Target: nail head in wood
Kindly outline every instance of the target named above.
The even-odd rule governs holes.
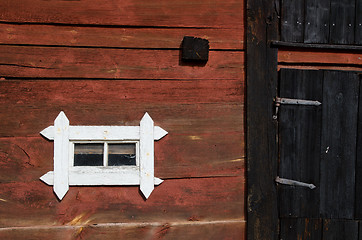
[[[185,61],[206,62],[208,61],[209,49],[209,41],[205,39],[188,36],[184,36],[182,43],[182,60]]]

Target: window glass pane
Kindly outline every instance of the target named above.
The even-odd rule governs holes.
[[[134,143],[130,143],[128,144],[109,144],[108,147],[108,166],[115,166],[132,165],[136,165],[136,144]]]
[[[103,166],[103,154],[104,148],[102,143],[87,143],[83,144],[75,144],[74,147],[74,166]]]

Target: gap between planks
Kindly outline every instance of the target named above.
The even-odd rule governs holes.
[[[340,64],[342,65],[332,64],[300,64],[302,63],[294,64],[287,64],[279,62],[278,66],[278,70],[283,69],[295,69],[314,70],[332,70],[351,71],[362,71],[362,66],[360,65],[356,66],[352,65],[346,65]]]
[[[216,30],[223,29],[228,29],[232,30],[239,29],[243,29],[241,26],[233,28],[221,27],[201,27],[193,26],[175,26],[153,25],[120,25],[98,24],[78,24],[66,23],[44,22],[18,22],[4,21],[0,21],[0,24],[24,25],[38,25],[53,26],[57,26],[78,27],[85,27],[106,28],[126,28],[141,29],[145,28],[158,29],[212,29]]]
[[[226,220],[204,221],[191,221],[169,222],[147,222],[125,223],[110,223],[92,224],[72,225],[54,226],[42,225],[38,226],[18,227],[10,227],[0,228],[0,231],[16,230],[45,229],[75,229],[87,227],[97,228],[108,227],[118,227],[122,228],[139,227],[144,227],[148,226],[157,227],[163,226],[166,224],[171,227],[174,226],[179,226],[202,225],[207,225],[228,224],[241,223],[245,224],[247,220],[243,219],[231,219],[230,220]]]
[[[140,50],[152,50],[150,51],[157,50],[163,51],[171,50],[175,50],[177,51],[182,49],[181,47],[177,48],[173,48],[167,47],[163,48],[151,47],[148,48],[144,47],[119,47],[111,46],[113,47],[107,46],[94,46],[80,45],[76,46],[72,45],[54,45],[34,44],[16,44],[0,43],[0,46],[22,47],[37,47],[48,48],[46,47],[53,48],[73,48],[94,49],[109,49]],[[246,49],[238,48],[228,49],[214,48],[210,48],[209,52],[244,52],[245,50]]]

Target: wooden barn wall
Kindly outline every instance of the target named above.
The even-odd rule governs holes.
[[[201,0],[108,0],[54,1],[32,0],[0,0],[0,235],[1,239],[224,239],[245,239],[245,171],[244,106],[245,85],[244,78],[244,0],[209,1]],[[40,181],[39,177],[53,169],[53,143],[40,136],[39,132],[53,123],[56,116],[61,110],[65,112],[72,125],[137,125],[146,110],[157,124],[170,133],[155,144],[155,176],[166,180],[156,188],[146,202],[137,187],[118,186],[106,187],[72,187],[62,201],[58,201],[51,187]],[[204,65],[185,63],[180,60],[180,46],[183,36],[193,36],[208,39],[210,43],[209,61]]]
[[[310,229],[318,230],[318,223],[324,239],[358,239],[347,236],[354,234],[359,231],[359,239],[362,239],[361,228],[361,221],[343,225],[343,221],[315,219],[298,219],[291,217],[286,224],[278,220],[278,202],[276,178],[279,174],[278,169],[280,154],[278,134],[278,120],[275,100],[278,95],[280,79],[280,71],[317,70],[338,70],[346,72],[362,72],[362,52],[361,39],[362,27],[361,0],[247,0],[246,13],[247,22],[246,27],[246,65],[247,99],[246,103],[247,163],[247,240],[276,239],[321,239],[319,235],[311,234]],[[283,204],[294,204],[294,199],[288,198]],[[298,78],[292,77],[293,81],[298,83]],[[283,70],[287,68],[296,70]]]

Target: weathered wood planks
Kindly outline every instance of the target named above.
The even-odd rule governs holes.
[[[327,218],[337,218],[354,219],[355,181],[356,147],[359,87],[359,79],[357,74],[332,71],[325,71],[324,76],[323,88],[322,119],[321,158],[320,187],[321,198],[320,205],[321,216]]]
[[[38,161],[37,167],[28,173],[24,170],[24,177],[29,176],[33,179],[52,169],[51,164],[44,164],[52,158],[52,143],[40,138],[40,131],[53,123],[54,119],[60,110],[64,110],[70,119],[72,125],[138,125],[143,113],[147,111],[151,114],[158,125],[164,126],[170,133],[166,138],[162,139],[162,144],[155,144],[156,170],[159,177],[168,178],[213,176],[242,174],[244,170],[244,143],[243,120],[240,116],[243,112],[243,86],[238,80],[162,81],[145,80],[141,81],[127,80],[118,81],[110,80],[92,80],[88,81],[78,80],[42,80],[37,81],[13,80],[0,82],[1,92],[0,102],[2,107],[0,118],[3,123],[0,129],[1,137],[13,136],[22,138],[4,139],[3,151],[8,152],[17,144],[26,150],[33,160]],[[16,163],[15,159],[22,161],[21,166],[27,166],[27,158],[20,149],[16,150],[19,156],[7,161],[9,165],[5,164],[2,180],[11,181],[5,173],[22,171],[22,167],[11,165]],[[34,149],[44,149],[39,155]],[[25,140],[30,136],[37,137]],[[23,112],[31,112],[25,116]],[[44,169],[38,168],[44,165]]]
[[[202,29],[191,28],[117,28],[90,26],[64,26],[42,25],[29,25],[7,24],[0,24],[0,44],[22,45],[27,44],[49,46],[71,46],[117,48],[135,48],[140,49],[144,48],[167,49],[179,49],[182,40],[184,36],[193,36],[207,39],[210,43],[210,50],[218,49],[239,50],[244,49],[244,31],[240,30],[200,28]]]
[[[304,36],[304,0],[281,0],[281,40],[288,42],[303,42]]]
[[[116,239],[120,238],[135,239],[245,239],[245,182],[244,95],[245,89],[244,74],[244,1],[232,0],[223,1],[185,0],[127,1],[112,0],[107,2],[99,1],[15,1],[0,2],[0,120],[2,124],[0,130],[0,238],[19,239],[29,236],[38,239]],[[39,136],[39,131],[51,124],[60,110],[64,110],[73,125],[137,125],[145,112],[149,112],[156,125],[162,125],[170,134],[155,145],[155,175],[166,180],[157,188],[146,202],[135,187],[72,187],[61,202],[57,200],[50,187],[40,181],[39,177],[53,168],[53,143]],[[180,44],[184,35],[189,35],[209,39],[211,49],[209,61],[204,65],[185,64],[180,59]]]
[[[278,21],[277,2],[266,0],[247,0],[246,15],[247,13],[247,53],[246,57],[247,67],[247,133],[247,153],[248,159],[247,163],[248,189],[247,207],[248,217],[248,230],[247,234],[249,240],[257,240],[268,239],[273,240],[278,238],[278,226],[277,193],[274,181],[277,173],[277,148],[276,144],[277,128],[275,123],[272,118],[273,114],[273,99],[276,95],[277,75],[277,50],[270,48],[269,41],[278,40]]]
[[[305,0],[305,14],[304,43],[328,43],[329,37],[329,20],[330,4],[330,0]]]
[[[315,240],[326,240],[343,239],[358,240],[359,232],[359,227],[360,223],[357,221],[346,220],[340,219],[339,220],[333,219],[319,219],[297,218],[287,218],[281,220],[281,239],[286,240],[298,239]]]
[[[60,110],[64,110],[71,119],[73,125],[138,125],[141,118],[145,112],[150,112],[158,125],[163,124],[164,128],[179,133],[188,133],[197,137],[197,132],[192,133],[195,129],[202,135],[220,132],[227,132],[242,131],[243,126],[239,124],[243,120],[240,116],[243,111],[243,85],[237,80],[215,80],[159,81],[143,80],[139,81],[129,80],[116,81],[92,80],[87,81],[79,80],[41,80],[37,81],[12,80],[8,81],[0,81],[1,93],[0,102],[3,109],[0,117],[3,124],[0,130],[0,136],[37,136],[40,131],[51,124]],[[26,115],[22,114],[30,108],[31,113]],[[215,130],[206,130],[205,127],[209,127]],[[13,111],[6,111],[9,107]]]
[[[356,156],[355,177],[356,190],[355,195],[355,218],[358,219],[362,219],[362,206],[360,203],[362,200],[362,190],[360,186],[362,186],[362,97],[359,98],[358,109],[358,115],[357,136],[357,143]],[[360,78],[360,91],[359,89],[360,95],[362,92],[361,75]],[[362,232],[360,229],[360,238],[358,239],[362,239]]]
[[[185,240],[198,238],[201,236],[211,240],[236,239],[244,240],[246,229],[244,221],[210,221],[205,223],[201,222],[185,222],[153,223],[149,224],[145,223],[125,224],[104,224],[85,226],[81,225],[58,227],[52,227],[46,228],[42,227],[5,229],[0,230],[0,237],[4,239],[23,239],[30,236],[38,240],[49,239],[62,240],[85,239],[103,239],[107,240],[114,239],[126,239],[130,240],[147,239],[183,239]]]
[[[361,44],[360,36],[361,28],[361,16],[360,12],[361,6],[360,0],[310,0],[290,1],[281,1],[281,41],[291,42],[331,44]]]
[[[278,62],[281,64],[305,64],[312,65],[310,64],[335,65],[347,65],[354,66],[362,68],[362,53],[359,51],[352,52],[348,51],[314,50],[309,50],[287,49],[280,49],[278,52]]]
[[[322,240],[337,239],[341,239],[358,240],[358,235],[359,235],[358,231],[359,227],[358,228],[359,222],[355,221],[343,220],[328,219],[323,221],[323,236]]]
[[[308,183],[316,185],[317,189],[311,189],[288,186],[280,186],[280,201],[279,208],[281,217],[329,218],[342,219],[354,219],[355,208],[358,204],[355,200],[355,193],[358,189],[355,184],[355,177],[357,127],[359,92],[360,85],[358,75],[352,72],[326,71],[285,70],[281,70],[280,93],[281,97],[298,99],[317,100],[321,102],[320,108],[316,106],[284,105],[280,106],[280,162],[279,173],[281,177]]]
[[[356,11],[355,6],[356,0],[330,0],[330,43],[335,44],[355,44],[354,38],[355,28],[355,14],[362,14],[357,12]]]
[[[355,43],[361,45],[362,45],[362,13],[361,15],[362,9],[362,0],[356,0],[356,13],[355,11],[356,16],[355,29],[356,29],[355,34]]]
[[[200,66],[188,65],[179,61],[179,50],[145,50],[123,49],[74,48],[58,47],[35,47],[13,46],[0,46],[0,77],[60,78],[96,78],[127,79],[242,79],[243,75],[244,61],[243,62],[244,52],[210,52],[210,58],[205,66]]]
[[[0,21],[4,22],[64,24],[82,24],[124,26],[154,26],[177,27],[191,27],[236,28],[242,31],[243,27],[243,1],[233,0],[222,1],[186,0],[173,0],[169,1],[163,0],[150,1],[146,0],[136,1],[128,0],[124,1],[114,0],[105,2],[99,0],[75,1],[57,2],[59,1],[25,0],[14,0],[12,1],[1,1],[0,6]]]
[[[225,137],[217,137],[199,136],[199,139],[193,135],[176,134],[178,135],[166,139],[161,143],[155,145],[155,174],[163,179],[178,178],[224,176],[240,176],[244,174],[245,157],[243,151],[240,147],[242,143],[240,139],[240,133],[228,134],[224,133]],[[1,154],[0,158],[2,163],[0,181],[4,183],[29,180],[34,181],[38,180],[40,176],[53,169],[52,161],[53,157],[53,143],[47,141],[40,137],[28,138],[4,138],[0,140]],[[186,148],[193,147],[193,153],[188,152]],[[233,142],[232,146],[229,142]]]
[[[1,213],[2,217],[0,221],[2,227],[53,225],[69,225],[78,220],[84,224],[126,222],[159,222],[195,220],[200,221],[209,220],[240,219],[244,218],[244,202],[239,200],[244,198],[244,190],[243,177],[221,177],[219,178],[206,178],[174,179],[166,180],[160,185],[156,187],[150,198],[146,201],[140,196],[138,188],[124,186],[120,187],[71,187],[65,198],[60,202],[55,198],[51,187],[47,187],[39,180],[35,181],[4,183],[0,183]]]
[[[280,229],[280,239],[287,240],[299,239],[308,240],[321,240],[323,229],[323,224],[322,220],[318,219],[300,218],[282,218],[280,224],[281,224]]]
[[[322,110],[321,106],[311,106],[281,105],[279,108],[279,152],[280,156],[279,165],[279,177],[313,184],[316,186],[320,186],[319,176],[320,170],[321,124]],[[289,70],[280,70],[280,81],[279,96],[283,98],[310,100],[322,102],[323,71],[311,71]],[[298,217],[319,218],[319,188],[312,190],[308,188],[287,186],[279,185],[279,217]]]

